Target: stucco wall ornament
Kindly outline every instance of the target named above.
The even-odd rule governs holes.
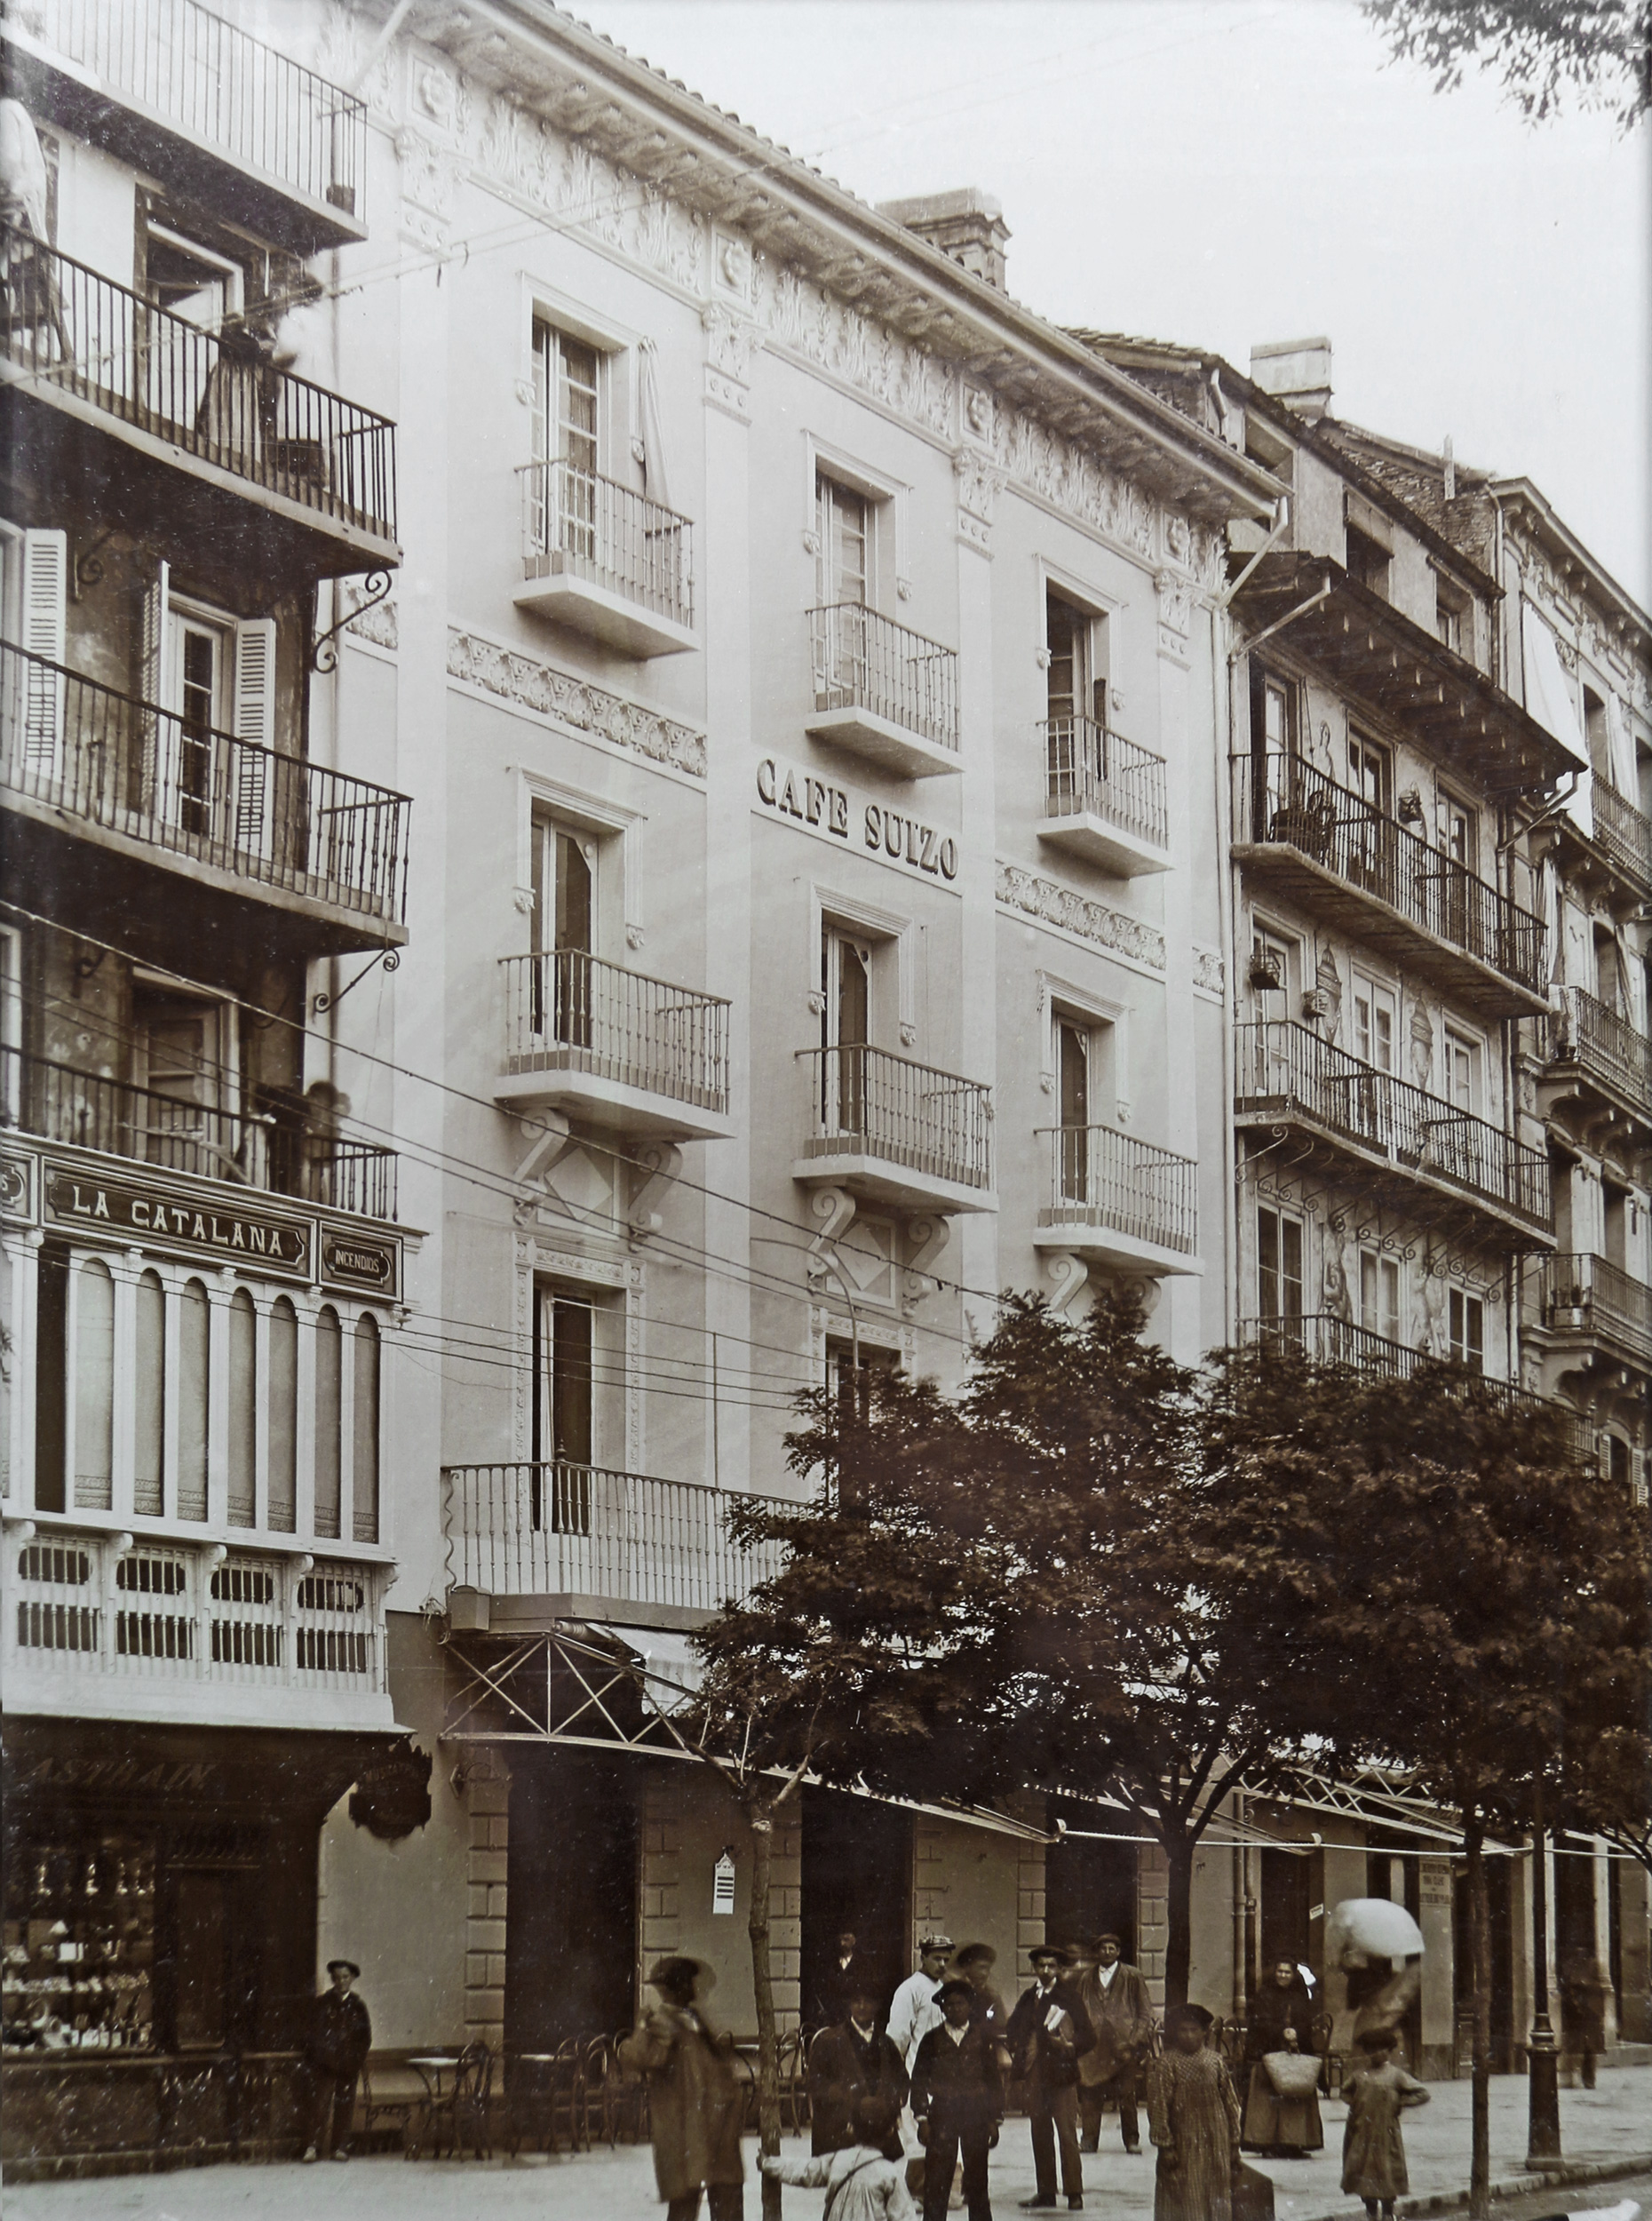
[[[1044,921],[1089,943],[1163,972],[1167,960],[1164,933],[1139,919],[1108,909],[1071,889],[999,859],[997,867],[997,899],[1006,906]]]
[[[447,666],[449,675],[508,702],[562,722],[643,757],[703,779],[707,772],[706,742],[702,734],[520,653],[454,627],[449,628]]]

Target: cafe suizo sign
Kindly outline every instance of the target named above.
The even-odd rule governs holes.
[[[258,1204],[234,1202],[163,1181],[112,1179],[81,1165],[46,1160],[43,1187],[44,1222],[86,1239],[210,1259],[217,1263],[305,1283],[319,1282],[392,1297],[397,1293],[399,1250],[394,1239],[329,1227],[314,1220]]]
[[[793,821],[802,828],[877,855],[882,859],[949,885],[958,878],[957,840],[910,816],[873,800],[866,800],[831,783],[798,770],[770,755],[759,762],[757,772],[758,799],[766,811]]]

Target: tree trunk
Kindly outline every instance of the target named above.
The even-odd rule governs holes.
[[[1168,1925],[1164,1979],[1164,2000],[1166,2010],[1187,2002],[1191,1954],[1191,1883],[1195,1848],[1193,1841],[1183,1834],[1165,1844],[1168,1870],[1167,1922]]]
[[[1480,1819],[1465,1811],[1463,1826],[1467,1869],[1473,1996],[1472,2092],[1471,2100],[1472,2136],[1469,2221],[1489,2221],[1489,2090],[1490,2065],[1490,2003],[1491,1955],[1489,1897],[1482,1847],[1482,1832]]]
[[[761,2153],[773,2156],[779,2154],[781,2133],[778,2052],[770,1954],[770,1908],[774,1819],[773,1805],[765,1798],[751,1800],[747,1813],[753,1847],[753,1866],[749,1923],[758,2038],[758,2088]],[[778,2221],[782,2212],[782,2185],[766,2174],[762,2177],[762,2221]]]

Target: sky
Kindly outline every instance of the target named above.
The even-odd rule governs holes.
[[[1438,95],[1421,69],[1395,62],[1352,0],[563,0],[583,20],[871,202],[973,185],[997,195],[1010,227],[1008,286],[1015,297],[1055,322],[1202,344],[1245,370],[1253,344],[1323,333],[1334,346],[1335,414],[1434,451],[1449,434],[1459,460],[1533,480],[1622,586],[1652,609],[1648,267],[1652,197],[1648,127],[1624,138],[1605,111],[1529,126],[1490,76],[1470,72],[1458,92]]]

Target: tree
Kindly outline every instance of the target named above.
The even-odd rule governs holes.
[[[1293,1544],[1316,1525],[1323,1538],[1320,1559],[1306,1588],[1295,1564],[1264,1571],[1256,1605],[1263,1617],[1295,1616],[1301,1671],[1327,1745],[1346,1763],[1379,1763],[1403,1771],[1413,1787],[1459,1816],[1467,1868],[1474,2010],[1471,2214],[1484,2216],[1489,2201],[1489,1927],[1483,1845],[1489,1830],[1521,1827],[1530,1814],[1532,1785],[1551,1774],[1577,1786],[1615,1738],[1635,1736],[1649,1665],[1647,1524],[1621,1484],[1569,1460],[1555,1421],[1537,1409],[1513,1406],[1497,1387],[1446,1366],[1426,1366],[1406,1384],[1313,1366],[1287,1348],[1230,1373],[1234,1406],[1249,1425],[1251,1462],[1275,1477]],[[1261,1405],[1273,1413],[1270,1429],[1254,1425]]]
[[[1630,130],[1652,103],[1652,0],[1361,0],[1363,11],[1383,31],[1396,59],[1418,60],[1433,76],[1436,92],[1455,91],[1470,64],[1497,68],[1510,94],[1529,121],[1544,121],[1559,112],[1574,94],[1586,106],[1615,105],[1620,129]]]

